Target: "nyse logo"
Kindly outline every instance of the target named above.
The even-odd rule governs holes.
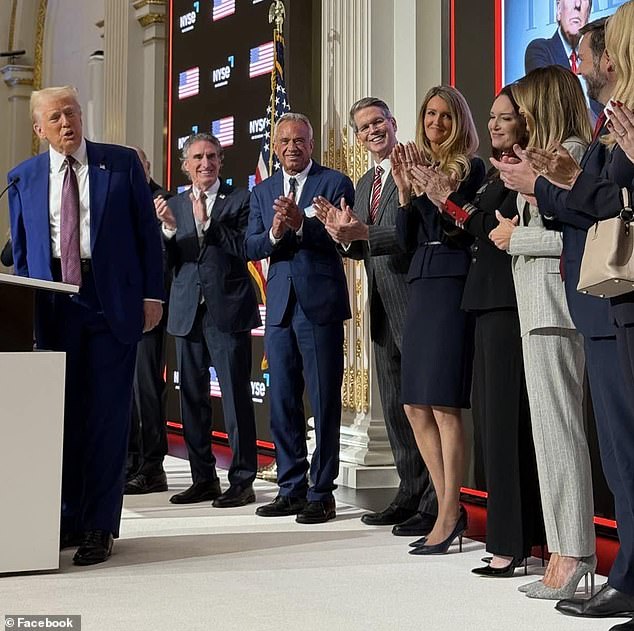
[[[232,70],[234,68],[235,60],[234,55],[228,56],[226,65],[212,70],[211,75],[211,80],[214,88],[219,88],[228,85]]]
[[[249,132],[251,140],[257,140],[263,137],[266,126],[267,118],[259,118],[249,121]]]
[[[190,135],[198,133],[199,129],[198,125],[192,125],[191,130],[191,134],[186,135],[178,138],[177,142],[177,146],[179,151],[182,150],[183,147],[186,141],[189,137]]]
[[[198,0],[193,3],[193,10],[179,17],[179,25],[181,33],[185,33],[193,30],[195,26],[198,12],[199,14],[200,4],[199,0]]]
[[[262,403],[267,393],[270,383],[269,373],[262,373],[262,381],[251,381],[251,386],[252,398],[253,402]]]

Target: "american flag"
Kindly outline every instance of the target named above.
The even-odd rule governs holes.
[[[187,98],[199,94],[199,78],[200,74],[199,67],[194,67],[179,73],[178,96],[179,100]]]
[[[274,42],[269,42],[251,49],[250,50],[249,77],[252,78],[262,75],[271,73],[274,66]]]
[[[234,116],[230,116],[220,119],[212,121],[211,132],[219,141],[222,147],[232,146],[234,142]]]
[[[213,9],[212,16],[214,22],[235,13],[235,0],[213,0]]]
[[[290,111],[284,79],[284,38],[275,30],[275,56],[274,73],[272,79],[272,89],[265,117],[266,121],[255,176],[255,182],[259,183],[271,175],[273,171],[280,168],[279,162],[273,152],[271,144],[272,136],[272,130],[277,120],[286,112]]]
[[[220,398],[222,397],[220,386],[216,370],[214,367],[209,367],[210,377],[210,396]]]

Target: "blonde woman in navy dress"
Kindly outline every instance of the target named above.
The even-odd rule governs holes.
[[[425,185],[434,168],[446,173],[460,192],[471,201],[485,178],[485,165],[475,154],[479,142],[471,113],[463,96],[454,87],[436,86],[429,91],[423,101],[417,122],[417,143],[397,147],[392,156],[392,174],[399,190],[400,207],[397,218],[397,231],[403,247],[415,250],[408,274],[408,305],[402,344],[402,400],[420,452],[429,470],[438,498],[438,517],[432,531],[409,552],[420,555],[445,553],[456,538],[461,539],[467,525],[467,517],[459,502],[465,454],[461,408],[469,408],[473,349],[473,317],[460,309],[465,280],[471,260],[469,248],[472,239],[444,216],[425,194]]]

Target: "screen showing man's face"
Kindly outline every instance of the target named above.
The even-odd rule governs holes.
[[[557,5],[557,20],[564,36],[572,46],[576,46],[579,39],[579,29],[588,22],[591,8],[591,0],[558,0]]]

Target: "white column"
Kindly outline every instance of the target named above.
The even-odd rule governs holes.
[[[104,55],[101,51],[92,54],[88,60],[89,90],[86,112],[84,118],[84,122],[86,130],[86,136],[93,141],[101,142],[104,138]]]
[[[165,0],[132,0],[136,19],[142,30],[142,67],[143,71],[142,88],[143,93],[141,101],[143,105],[142,125],[137,126],[142,133],[141,137],[135,140],[135,144],[142,146],[152,165],[152,170],[157,180],[161,182],[163,170],[165,75],[166,14],[167,4]]]
[[[104,140],[111,143],[126,144],[127,105],[127,75],[129,70],[128,53],[129,9],[128,3],[121,0],[105,0],[104,35],[105,68],[104,87],[105,91],[104,130]]]

